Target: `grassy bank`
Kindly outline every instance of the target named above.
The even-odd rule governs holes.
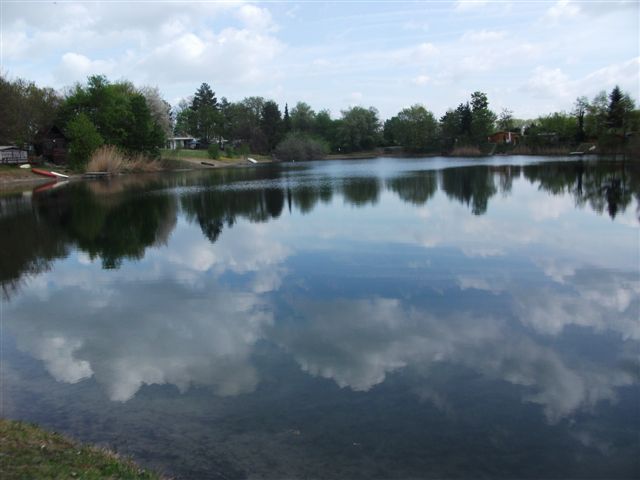
[[[159,475],[139,467],[130,461],[120,458],[115,454],[103,449],[79,445],[59,434],[47,432],[36,426],[15,421],[0,419],[0,476],[3,480],[24,479],[70,479],[74,478],[91,479],[163,479]]]
[[[380,150],[374,150],[370,151],[366,151],[346,153],[335,153],[326,155],[324,158],[328,160],[333,160],[356,159],[369,159],[378,157],[383,156],[383,152]]]
[[[212,161],[209,157],[207,150],[178,149],[174,150],[170,149],[161,149],[161,159],[166,160],[206,161],[208,162]],[[214,161],[232,164],[237,163],[243,163],[247,161],[243,156],[225,157],[224,155],[224,151],[220,151],[220,157]],[[259,161],[269,161],[272,159],[268,156],[251,153],[248,156]]]
[[[30,169],[23,169],[13,165],[0,165],[0,181],[5,180],[23,179],[27,179],[35,177],[35,174],[32,173]]]

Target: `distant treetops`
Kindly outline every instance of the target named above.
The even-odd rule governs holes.
[[[383,146],[400,146],[406,151],[416,153],[448,153],[459,147],[484,147],[495,130],[527,134],[524,143],[529,152],[535,153],[539,147],[547,145],[570,145],[586,141],[599,142],[604,146],[624,142],[629,132],[639,131],[640,114],[630,96],[615,87],[609,96],[601,91],[591,102],[585,97],[579,97],[572,112],[557,112],[531,120],[515,119],[511,110],[503,109],[498,115],[490,109],[487,95],[479,90],[473,93],[469,100],[446,112],[439,120],[424,106],[417,104],[402,110],[396,115],[382,123],[376,108],[356,106],[342,111],[340,118],[332,119],[329,110],[314,111],[307,103],[299,102],[291,109],[285,103],[283,115],[275,102],[261,97],[248,97],[238,102],[230,102],[224,97],[218,102],[210,86],[204,82],[189,100],[183,100],[174,110],[176,134],[190,134],[204,142],[229,141],[245,145],[253,152],[268,154],[275,152],[280,158],[288,158],[305,150],[313,153],[303,157],[317,157],[322,151],[343,152],[355,152]]]
[[[88,78],[86,84],[77,84],[61,95],[49,88],[39,88],[34,83],[19,79],[10,81],[0,75],[0,104],[4,106],[0,119],[0,144],[37,145],[40,133],[56,124],[70,140],[69,162],[80,169],[86,163],[94,150],[104,144],[115,145],[126,153],[156,157],[170,135],[192,135],[204,147],[216,143],[221,150],[229,143],[236,148],[262,154],[275,154],[282,158],[317,158],[328,152],[353,152],[393,146],[415,153],[449,153],[460,147],[482,148],[496,129],[524,134],[524,143],[534,154],[537,147],[551,143],[568,145],[588,141],[613,148],[626,142],[631,133],[640,131],[640,114],[630,96],[616,86],[609,95],[603,91],[590,100],[583,96],[577,98],[573,112],[556,112],[531,120],[515,119],[511,110],[505,109],[498,115],[490,109],[487,95],[479,91],[473,93],[468,100],[449,110],[438,120],[425,106],[417,104],[404,109],[383,123],[376,108],[356,106],[343,110],[336,120],[327,109],[316,112],[305,102],[298,102],[291,109],[285,103],[283,115],[276,101],[254,96],[233,103],[222,97],[219,101],[209,83],[202,83],[192,96],[172,108],[161,96],[157,88],[147,87],[138,88],[128,81],[111,82],[104,76],[96,75]]]

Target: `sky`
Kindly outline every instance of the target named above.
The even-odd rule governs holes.
[[[302,100],[317,110],[329,109],[335,118],[349,106],[377,107],[383,120],[416,103],[423,104],[437,116],[467,100],[473,91],[487,92],[492,110],[512,109],[515,118],[530,118],[560,110],[569,111],[579,95],[593,96],[603,89],[609,91],[617,84],[637,101],[640,97],[639,1],[589,1],[555,0],[521,1],[432,1],[412,2],[370,1],[188,2],[166,1],[103,1],[99,2],[0,0],[0,72],[10,78],[24,78],[61,91],[93,74],[104,74],[111,80],[128,79],[138,86],[158,86],[164,98],[173,105],[193,94],[202,82],[210,83],[218,98],[236,101],[248,96],[263,96],[290,106]]]

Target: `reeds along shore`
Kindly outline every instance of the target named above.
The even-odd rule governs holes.
[[[86,172],[105,172],[113,174],[125,171],[130,172],[155,172],[161,170],[161,161],[148,159],[145,155],[141,154],[127,155],[123,151],[112,145],[107,145],[99,148],[93,153],[86,167]]]

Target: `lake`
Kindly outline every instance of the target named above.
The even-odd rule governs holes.
[[[107,182],[83,182],[0,196],[2,311],[2,416],[34,422],[82,441],[107,446],[161,472],[183,478],[212,479],[267,478],[640,478],[640,163],[531,157],[494,157],[488,160],[429,158],[315,162],[124,177]]]

